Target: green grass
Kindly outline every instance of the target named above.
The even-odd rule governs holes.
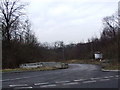
[[[103,69],[108,70],[120,70],[120,63],[111,63],[103,64],[102,62],[94,60],[66,60],[68,61],[63,61],[69,63],[83,64],[90,64],[101,65]]]
[[[120,70],[120,64],[116,63],[118,64],[110,64],[112,63],[108,64],[107,65],[103,67],[103,69],[108,70]]]
[[[110,63],[104,64],[99,61],[93,60],[65,60],[67,61],[63,61],[61,62],[66,63],[73,64],[71,63],[82,64],[90,64],[101,65],[103,69],[108,70],[120,70],[120,63]],[[49,67],[42,67],[38,68],[27,68],[29,69],[25,68],[20,68],[10,69],[6,69],[0,70],[0,72],[8,72],[21,71],[41,71],[54,70],[59,69],[61,68]]]
[[[103,69],[108,70],[120,70],[120,66],[113,66],[109,65],[104,67],[103,68]]]
[[[54,70],[58,69],[60,68],[50,67],[41,67],[39,68],[21,68],[9,69],[4,69],[0,70],[1,73],[1,71],[4,72],[8,72],[21,71],[41,71]]]
[[[100,65],[100,62],[95,60],[68,60],[63,62],[67,63],[71,63],[82,64],[95,64]]]

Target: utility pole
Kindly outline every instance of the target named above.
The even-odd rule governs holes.
[[[91,54],[92,60],[94,58],[93,55],[94,54],[93,51],[93,42],[91,40]]]
[[[63,47],[63,60],[65,60],[65,53],[64,44]]]
[[[120,43],[119,38],[120,40],[120,34],[119,36],[120,32],[120,0],[118,3],[118,35],[117,39],[118,45],[118,49],[120,49]],[[120,55],[118,53],[118,60],[120,57]],[[120,62],[119,60],[117,61]]]
[[[61,43],[62,49],[62,55],[64,61],[65,59],[65,52],[64,43],[63,42]]]

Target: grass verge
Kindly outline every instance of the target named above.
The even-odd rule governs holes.
[[[95,60],[66,60],[68,61],[63,61],[64,63],[75,64],[95,64],[100,65],[100,62]]]
[[[4,69],[0,70],[0,72],[13,72],[26,71],[41,71],[54,70],[58,69],[60,68],[52,67],[40,67],[38,68],[21,68],[9,69]]]
[[[102,68],[105,70],[120,70],[120,63],[113,64],[109,63],[109,64],[103,66]]]
[[[66,60],[68,61],[64,61],[62,62],[73,64],[73,63],[78,64],[90,64],[101,65],[102,67],[102,69],[109,70],[120,70],[120,63],[104,63],[97,60]]]

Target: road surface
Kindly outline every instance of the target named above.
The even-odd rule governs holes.
[[[68,69],[62,69],[50,71],[32,71],[26,72],[8,73],[3,73],[2,80],[2,88],[8,88],[21,89],[38,88],[118,88],[119,84],[118,79],[119,81],[119,77],[118,72],[105,72],[101,71],[101,67],[96,65],[86,64],[70,64]]]

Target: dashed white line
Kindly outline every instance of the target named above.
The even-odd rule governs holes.
[[[120,70],[108,70],[102,69],[102,71],[108,71],[119,72]]]
[[[9,79],[2,80],[2,82],[5,81],[9,81],[22,79],[28,78],[37,77],[41,75],[36,75],[36,76],[24,77],[19,78]]]
[[[34,88],[30,86],[28,87],[17,87],[14,89],[27,89]]]
[[[13,87],[24,86],[29,86],[26,84],[18,84],[16,85],[9,85],[9,87]]]
[[[33,85],[41,85],[48,84],[48,82],[44,82],[46,83],[36,83]]]
[[[54,83],[66,83],[71,81],[57,81]]]
[[[117,77],[119,77],[119,75],[114,76]]]
[[[71,85],[78,84],[78,82],[75,82],[71,83],[65,83],[62,85]]]
[[[56,84],[52,84],[50,85],[43,85],[39,87],[52,87],[56,86]]]
[[[111,78],[115,76],[109,76]]]
[[[102,79],[99,81],[107,81],[111,79],[109,79]]]
[[[103,78],[110,78],[107,76],[105,77]]]
[[[16,79],[4,79],[6,80],[2,80],[2,82],[7,81],[14,80],[18,80]]]
[[[88,83],[97,82],[95,80],[93,81],[85,81],[82,83]]]
[[[87,79],[79,79],[77,80],[72,80],[75,81],[83,81]]]
[[[18,79],[22,79],[20,78],[15,78]]]
[[[101,79],[99,78],[89,78],[92,80]]]

